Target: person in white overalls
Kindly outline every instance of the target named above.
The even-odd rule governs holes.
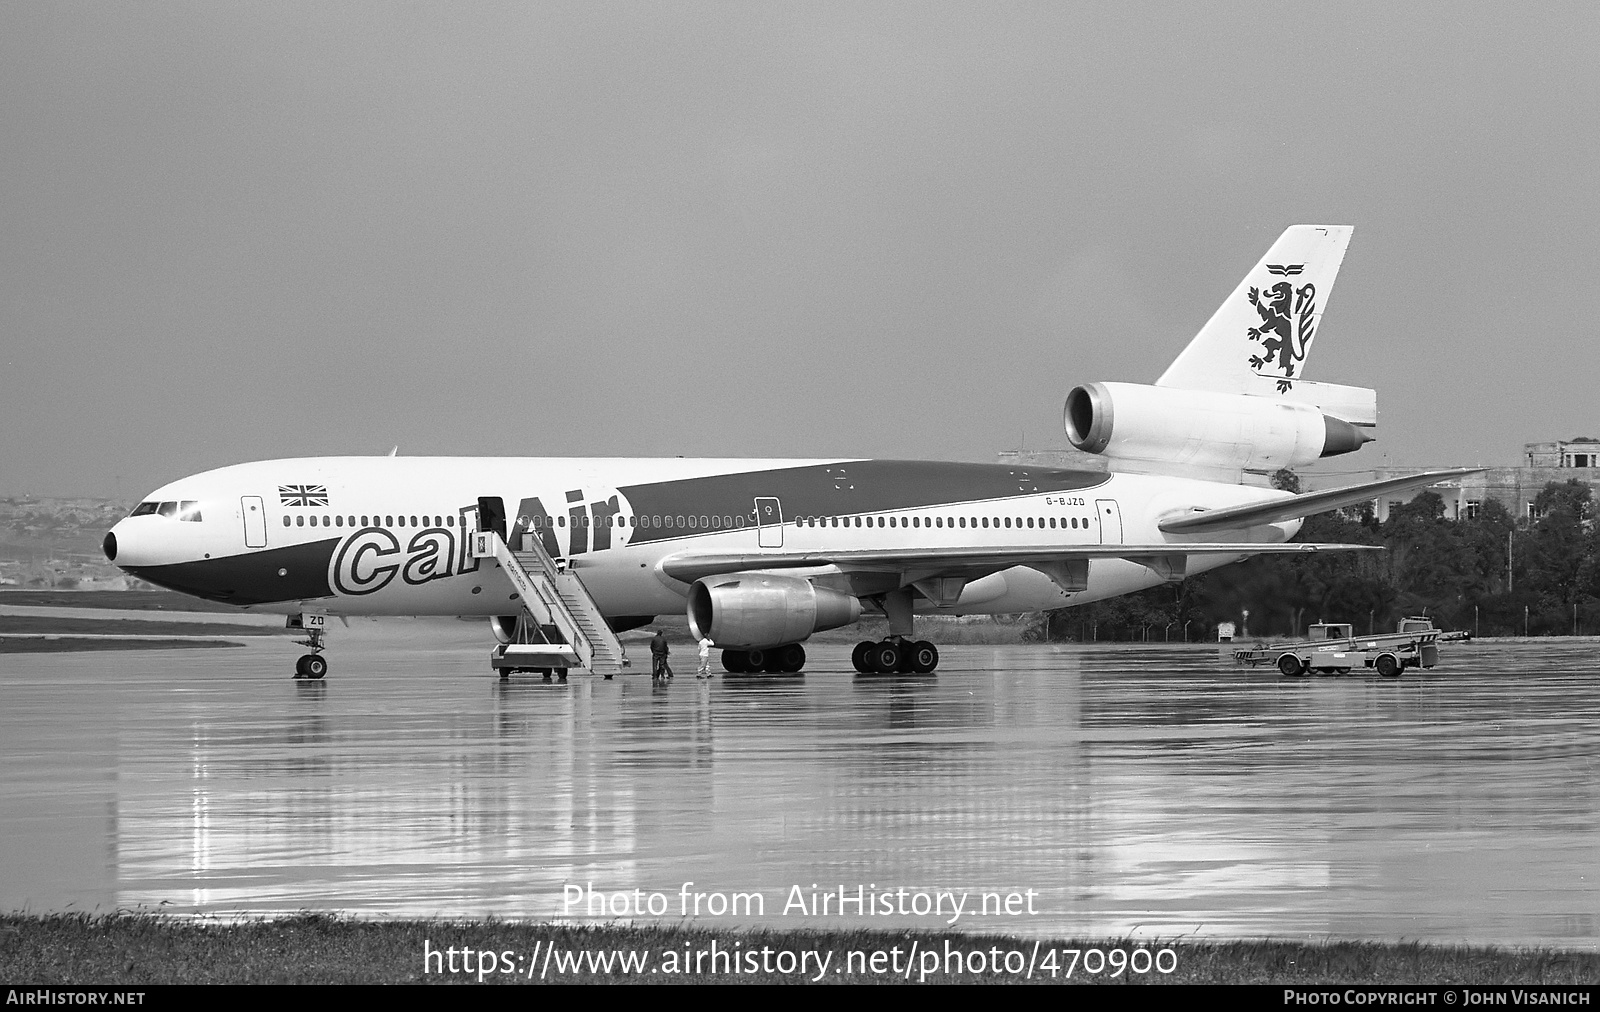
[[[697,677],[703,679],[711,677],[710,670],[710,652],[713,644],[711,638],[703,637],[699,642],[699,667]]]

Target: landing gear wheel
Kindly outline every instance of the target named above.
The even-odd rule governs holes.
[[[922,674],[932,673],[936,668],[939,660],[938,649],[931,643],[926,641],[918,641],[912,645],[910,652],[910,661],[912,669],[915,673]]]
[[[1385,653],[1380,655],[1376,660],[1374,666],[1379,675],[1386,678],[1396,677],[1400,674],[1401,666],[1397,658],[1392,654]]]
[[[854,647],[851,657],[852,665],[858,673],[870,673],[873,669],[871,665],[870,657],[874,644],[870,641],[862,641]]]
[[[297,677],[320,681],[325,675],[328,667],[326,659],[316,654],[308,654],[300,657],[296,663]]]
[[[803,668],[806,658],[805,649],[799,644],[789,644],[773,652],[776,657],[777,663],[776,670],[785,673],[798,673]]]
[[[1305,669],[1298,656],[1292,653],[1284,653],[1277,660],[1277,667],[1282,674],[1287,677],[1295,677],[1301,675]]]
[[[745,651],[729,649],[723,649],[721,657],[721,662],[726,671],[737,674],[744,673],[748,670],[748,657]]]
[[[899,671],[903,660],[905,652],[900,644],[890,641],[883,641],[873,645],[869,653],[872,670],[878,673],[893,673]]]
[[[770,655],[768,651],[758,648],[746,651],[746,672],[753,672],[764,671],[767,667]]]

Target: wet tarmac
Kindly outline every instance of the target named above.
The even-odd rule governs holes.
[[[946,647],[938,677],[864,677],[849,671],[848,646],[813,645],[805,676],[694,678],[692,656],[679,650],[676,681],[663,688],[640,676],[546,684],[525,675],[503,684],[489,674],[483,623],[389,620],[334,628],[328,681],[291,681],[294,647],[275,639],[232,650],[0,656],[0,910],[108,910],[132,906],[233,916],[313,909],[376,916],[626,919],[720,927],[886,927],[943,925],[966,893],[955,929],[1016,934],[1344,938],[1600,948],[1600,690],[1593,643],[1449,645],[1439,669],[1388,682],[1372,676],[1294,679],[1239,667],[1214,647]]]

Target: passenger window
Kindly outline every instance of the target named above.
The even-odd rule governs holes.
[[[703,515],[699,517],[700,527],[704,529],[709,527],[709,518]]]
[[[336,515],[334,519],[335,525],[337,527],[344,527],[344,517]]]
[[[153,501],[140,502],[129,515],[134,517],[153,514],[157,511],[158,503]]]
[[[283,526],[287,527],[291,526],[291,518],[286,515],[283,518]]]
[[[454,527],[455,517],[452,515],[445,517],[446,525],[448,527]]]
[[[385,526],[395,526],[394,519],[392,515],[385,515]]]
[[[300,526],[303,527],[305,524],[305,519],[303,515],[296,517],[296,526]]]
[[[369,526],[369,517],[366,515],[362,515],[360,519],[362,527]]]
[[[1034,527],[1034,518],[1030,517],[1027,520],[1027,525],[1030,529]]]

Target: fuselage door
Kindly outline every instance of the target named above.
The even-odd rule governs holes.
[[[780,500],[775,497],[756,497],[754,501],[758,534],[758,546],[764,548],[781,548],[783,544],[783,520]]]
[[[263,548],[267,546],[265,513],[262,497],[244,496],[241,500],[241,509],[243,520],[245,547],[250,548]]]
[[[1096,510],[1099,522],[1101,544],[1119,544],[1123,542],[1122,524],[1119,505],[1116,500],[1104,499],[1096,501]]]

